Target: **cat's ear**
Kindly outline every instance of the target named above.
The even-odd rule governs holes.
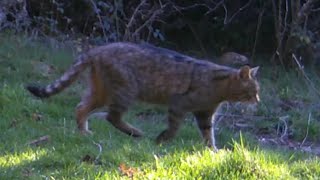
[[[255,67],[250,69],[250,73],[251,77],[255,78],[258,72],[259,68],[259,66]]]
[[[241,67],[239,71],[239,75],[241,79],[249,79],[250,77],[250,67],[246,65],[242,67]]]

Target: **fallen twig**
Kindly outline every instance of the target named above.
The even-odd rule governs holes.
[[[93,0],[90,0],[91,3],[94,9],[94,11],[96,14],[100,24],[106,43],[108,41],[107,37],[104,23],[98,10],[98,8],[96,4]]]
[[[287,136],[288,132],[287,134],[288,130],[287,120],[286,122],[286,120],[290,117],[288,116],[282,116],[284,117],[279,117],[279,119],[284,125],[284,130],[281,136],[280,135],[280,139],[283,143],[284,142],[283,138]]]
[[[303,67],[300,63],[295,55],[296,54],[292,54],[292,58],[294,59],[298,66],[298,67],[302,74],[305,78],[309,84],[312,89],[320,96],[320,93],[314,85],[310,78],[308,77],[303,69]]]
[[[26,144],[28,145],[32,145],[36,146],[40,145],[40,144],[48,141],[50,137],[51,136],[45,135],[47,136],[43,136],[39,138],[28,143]]]
[[[93,142],[97,147],[98,145],[99,151],[99,152],[94,161],[96,164],[98,162],[100,157],[102,153],[102,149],[103,150],[101,145],[100,144],[95,142],[94,140]]]
[[[249,118],[261,120],[268,119],[273,119],[277,117],[272,116],[263,116],[247,115],[241,115],[231,114],[215,113],[215,115],[220,116],[228,117],[237,118]]]
[[[137,14],[141,7],[145,4],[146,0],[142,0],[140,3],[135,9],[130,19],[130,20],[126,26],[127,29],[131,28],[132,25],[135,19]]]
[[[224,7],[226,12],[226,16],[224,22],[225,25],[230,23],[234,18],[235,17],[242,11],[245,9],[251,4],[252,0],[249,0],[245,5],[239,8],[237,12],[235,12],[227,21],[227,10],[225,6]]]
[[[255,57],[255,55],[258,39],[259,33],[262,22],[262,20],[264,13],[266,9],[266,7],[265,9],[266,3],[264,3],[263,7],[259,14],[258,19],[257,26],[255,34],[255,39],[252,52],[251,55],[251,60],[253,61]]]
[[[309,113],[308,119],[307,130],[306,134],[303,140],[300,145],[300,148],[303,146],[308,136],[310,121],[311,123],[311,113]]]

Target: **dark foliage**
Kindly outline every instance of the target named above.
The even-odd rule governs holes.
[[[268,54],[273,62],[286,65],[291,65],[295,63],[292,59],[293,54],[300,58],[303,64],[315,64],[320,58],[319,50],[320,46],[319,42],[320,36],[319,30],[320,18],[320,2],[315,0],[297,0],[293,1],[281,0],[264,1],[260,0],[241,0],[237,1],[225,0],[192,0],[188,1],[168,0],[159,1],[141,0],[124,1],[96,0],[28,0],[20,1],[2,0],[0,4],[0,30],[7,29],[13,29],[17,31],[27,31],[33,34],[69,38],[87,37],[91,44],[103,44],[107,42],[122,41],[140,42],[144,41],[162,45],[180,51],[198,52],[197,56],[210,57],[229,51],[237,51],[250,56],[254,59],[255,54]]]

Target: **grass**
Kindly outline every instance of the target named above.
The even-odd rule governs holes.
[[[138,139],[132,138],[121,133],[103,120],[94,119],[90,121],[90,127],[95,133],[91,136],[82,136],[77,131],[74,116],[74,108],[78,102],[81,86],[77,84],[57,96],[42,101],[33,97],[24,90],[24,84],[28,82],[48,82],[58,76],[72,60],[71,52],[62,51],[33,42],[24,37],[17,37],[5,34],[0,34],[0,77],[1,81],[0,100],[0,179],[318,179],[320,175],[320,159],[314,155],[286,149],[274,146],[260,146],[257,137],[260,129],[269,128],[268,133],[273,134],[279,122],[276,118],[266,121],[249,121],[257,127],[241,133],[240,130],[221,126],[217,138],[218,147],[223,148],[215,154],[201,143],[201,139],[194,123],[189,118],[172,142],[160,145],[154,143],[155,138],[165,127],[165,109],[141,104],[136,105],[124,116],[125,120],[144,130],[145,136]],[[293,131],[292,140],[300,140],[305,137],[307,124],[305,118],[311,112],[313,118],[311,122],[308,138],[309,142],[317,143],[319,136],[319,123],[316,119],[318,113],[314,104],[315,97],[305,84],[296,86],[299,81],[293,81],[294,73],[283,76],[275,83],[266,70],[261,73],[262,95],[263,103],[259,106],[257,114],[265,116],[273,115],[278,116],[290,115],[289,129]],[[302,108],[293,107],[287,111],[277,110],[274,105],[279,99],[306,102]],[[43,61],[47,64],[52,64],[56,69],[52,75],[46,76],[33,67],[31,61]],[[29,145],[30,141],[48,135],[48,140],[38,145]]]

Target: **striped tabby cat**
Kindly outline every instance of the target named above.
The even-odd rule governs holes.
[[[113,43],[105,46],[97,47],[79,56],[73,65],[58,79],[51,84],[43,87],[30,85],[26,87],[33,95],[42,98],[46,98],[58,93],[72,84],[81,73],[88,69],[90,70],[87,92],[76,108],[76,117],[78,129],[84,133],[89,133],[87,117],[91,112],[101,107],[108,106],[108,112],[105,118],[115,127],[127,134],[136,137],[142,136],[142,132],[129,124],[122,120],[122,116],[135,101],[141,101],[150,103],[166,105],[168,108],[168,127],[160,133],[156,140],[159,143],[166,141],[174,137],[182,122],[187,112],[192,112],[196,118],[196,122],[206,144],[211,147],[215,147],[212,132],[212,126],[211,117],[221,102],[228,101],[232,101],[249,102],[254,103],[259,101],[259,86],[255,77],[259,67],[251,68],[247,66],[236,69],[193,58],[167,49],[155,47],[147,44],[141,45],[129,43]]]

